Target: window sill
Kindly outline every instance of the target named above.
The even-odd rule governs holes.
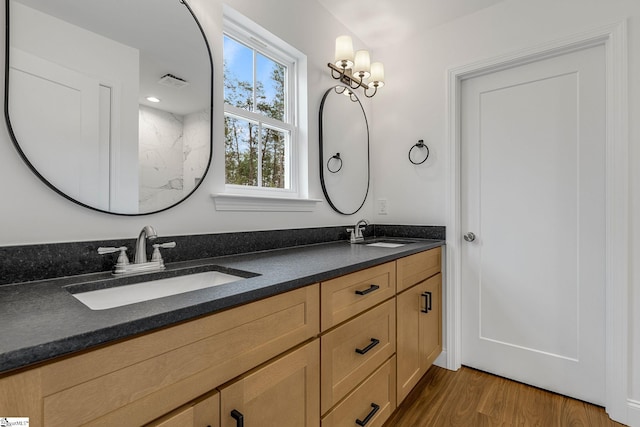
[[[306,199],[247,195],[231,194],[211,194],[214,201],[216,211],[247,211],[270,212],[310,212],[315,210],[317,204],[323,201],[319,199]]]

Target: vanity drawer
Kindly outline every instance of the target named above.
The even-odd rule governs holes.
[[[395,314],[395,301],[392,299],[366,312],[333,330],[321,337],[321,412],[325,413],[341,399],[345,396],[385,361],[395,353],[396,343]]]
[[[441,246],[433,249],[406,257],[397,260],[397,291],[398,293],[440,272],[441,270]]]
[[[396,271],[394,261],[326,281],[321,283],[321,327],[324,331],[394,296],[396,292]]]
[[[381,427],[390,416],[396,408],[395,384],[396,380],[396,359],[395,355],[379,368],[364,382],[351,393],[322,419],[321,427],[351,427],[356,425],[356,419],[366,423],[366,427]]]
[[[42,384],[44,424],[48,426],[66,426],[71,419],[76,424],[99,425],[141,425],[157,418],[210,391],[214,388],[314,336],[319,332],[318,284],[306,287],[205,317],[54,363],[42,368]]]

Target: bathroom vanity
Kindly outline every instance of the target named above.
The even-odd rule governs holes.
[[[354,425],[381,426],[442,351],[441,286],[441,241],[418,240],[397,247],[375,247],[338,242],[206,260],[227,268],[253,272],[256,276],[220,286],[105,310],[91,310],[72,296],[63,286],[96,277],[67,278],[0,287],[2,305],[20,303],[25,312],[0,325],[1,336],[9,338],[0,355],[0,415],[30,417],[30,426],[108,425],[197,426],[331,426]]]

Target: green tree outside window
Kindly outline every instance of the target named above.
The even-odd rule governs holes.
[[[256,187],[286,189],[289,185],[286,171],[287,157],[287,145],[290,139],[290,132],[285,126],[279,127],[280,122],[284,124],[286,119],[286,67],[251,48],[225,35],[224,74],[224,91],[225,103],[236,108],[236,113],[225,111],[225,175],[227,184]]]

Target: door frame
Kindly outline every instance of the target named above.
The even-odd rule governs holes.
[[[449,146],[447,194],[446,285],[446,345],[445,364],[448,369],[456,370],[461,367],[461,259],[460,248],[462,239],[460,185],[460,133],[461,82],[467,79],[587,48],[601,45],[605,47],[606,75],[606,137],[605,182],[606,218],[605,269],[606,273],[605,332],[606,337],[605,366],[606,385],[605,398],[605,409],[612,419],[626,423],[632,406],[628,399],[628,374],[629,370],[628,345],[629,247],[629,198],[627,60],[627,21],[619,22],[565,38],[515,52],[447,70],[447,139]]]

